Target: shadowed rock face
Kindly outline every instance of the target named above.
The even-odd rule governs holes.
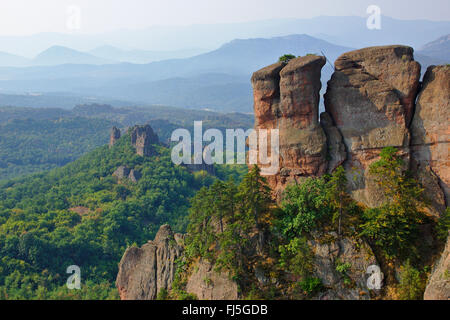
[[[357,179],[349,177],[352,182],[353,195],[355,199],[369,206],[376,206],[382,201],[382,197],[368,175],[368,168],[372,162],[376,161],[382,149],[389,146],[395,147],[401,150],[405,158],[409,159],[409,152],[410,134],[408,128],[414,109],[414,104],[418,89],[420,74],[420,65],[413,60],[413,49],[405,46],[388,46],[367,48],[347,53],[341,56],[335,63],[336,70],[328,84],[327,91],[325,95],[325,107],[342,135],[348,154],[346,168],[349,175],[357,175]]]
[[[286,185],[305,176],[319,176],[325,173],[327,168],[326,157],[326,137],[318,120],[318,114],[321,84],[320,80],[321,70],[325,63],[325,58],[316,56],[308,56],[291,60],[289,63],[277,63],[262,69],[254,73],[252,79],[254,94],[255,129],[268,129],[270,138],[270,130],[279,128],[280,140],[280,174],[268,177],[269,184],[278,198]]]
[[[119,264],[119,272],[116,281],[116,287],[118,288],[121,300],[154,300],[162,289],[170,290],[171,288],[176,269],[175,260],[182,255],[183,249],[178,242],[182,237],[174,235],[169,225],[166,225],[161,227],[154,240],[147,243],[140,248],[135,247],[131,247],[127,249]]]
[[[131,135],[131,140],[132,144],[136,149],[136,153],[141,156],[151,156],[153,153],[152,144],[158,144],[159,142],[158,136],[154,132],[150,125],[146,125],[144,126],[136,126],[132,128]]]
[[[428,68],[423,81],[423,87],[418,97],[415,114],[410,128],[412,136],[412,158],[420,178],[428,188],[427,189],[429,197],[433,202],[434,206],[438,211],[443,212],[445,206],[449,206],[450,188],[450,160],[449,156],[450,138],[450,66],[433,66]],[[438,185],[430,180],[436,180],[436,176],[438,179]],[[440,186],[445,193],[439,192]],[[445,203],[444,194],[446,199]]]
[[[121,136],[121,132],[117,127],[113,127],[111,131],[110,138],[109,146],[111,147],[115,144],[117,140],[119,140]]]
[[[426,300],[449,300],[450,298],[450,235],[447,240],[447,244],[441,257],[436,264],[430,277],[425,291],[424,298]]]

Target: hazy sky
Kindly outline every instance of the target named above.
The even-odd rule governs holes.
[[[338,16],[349,15],[366,16],[366,10],[369,5],[376,5],[380,7],[383,15],[401,19],[450,20],[450,0],[306,0],[0,0],[0,35],[21,35],[42,32],[75,32],[70,30],[68,26],[73,26],[75,12],[69,6],[77,6],[81,11],[81,18],[80,29],[76,32],[87,33],[98,33],[127,28],[131,29],[148,27],[155,25],[181,25],[240,22],[280,18],[309,18],[321,15]]]

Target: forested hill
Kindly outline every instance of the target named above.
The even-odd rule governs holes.
[[[137,156],[129,134],[125,134],[112,148],[105,146],[98,148],[74,162],[49,172],[0,183],[0,298],[15,299],[87,298],[96,299],[117,298],[116,290],[113,286],[119,260],[128,245],[141,245],[153,237],[161,224],[170,223],[178,231],[184,231],[187,223],[187,213],[190,198],[203,186],[211,184],[213,178],[204,172],[190,173],[184,168],[173,165],[170,158],[170,150],[158,145],[154,145],[154,155],[150,157]],[[69,291],[65,285],[67,279],[66,268],[75,264],[81,268],[82,290]],[[121,165],[134,170],[135,183],[130,175],[119,179],[113,174]]]

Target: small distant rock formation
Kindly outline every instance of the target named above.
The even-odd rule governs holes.
[[[449,235],[445,249],[435,266],[429,279],[424,295],[424,300],[450,300],[450,235]]]
[[[136,126],[131,129],[131,140],[132,144],[136,149],[136,153],[141,156],[145,156],[148,157],[153,155],[154,151],[152,147],[153,144],[158,144],[159,142],[158,136],[154,132],[150,125],[145,125],[143,126]]]
[[[280,139],[280,174],[268,177],[268,181],[277,199],[287,184],[293,181],[297,181],[303,177],[314,176],[319,176],[325,173],[327,169],[327,163],[326,159],[327,149],[326,136],[319,122],[319,105],[321,85],[321,70],[326,61],[324,57],[312,55],[293,59],[287,63],[280,62],[262,69],[254,73],[252,77],[252,82],[254,93],[255,129],[279,129]]]
[[[140,248],[134,247],[128,248],[122,258],[119,264],[119,272],[116,281],[116,286],[119,292],[121,300],[156,300],[158,293],[162,290],[171,291],[176,269],[176,260],[183,257],[184,248],[183,240],[185,237],[179,234],[174,234],[169,225],[162,225],[154,240],[147,243]],[[238,289],[235,282],[229,279],[228,274],[220,274],[214,271],[212,265],[205,261],[199,261],[195,267],[195,271],[188,279],[186,287],[187,292],[194,295],[201,300],[232,300],[238,298]]]
[[[119,140],[121,136],[121,132],[118,128],[114,126],[111,131],[109,145],[110,148],[114,146],[117,141],[118,140]]]
[[[411,127],[412,141],[411,145],[412,153],[413,167],[417,173],[422,183],[427,186],[426,193],[429,199],[433,201],[433,207],[437,210],[436,216],[440,212],[444,211],[446,206],[449,206],[450,188],[450,113],[450,66],[430,66],[424,76],[423,87],[418,97],[414,116]]]
[[[141,179],[142,175],[140,172],[133,169],[131,169],[129,175],[128,174],[128,179],[133,182],[136,183]]]
[[[134,247],[128,247],[119,264],[119,272],[116,281],[116,286],[119,292],[121,300],[156,300],[158,293],[162,290],[171,290],[176,268],[175,261],[182,255],[183,249],[180,243],[180,236],[176,237],[169,225],[164,225],[159,230],[154,240],[147,243],[140,248]]]
[[[141,179],[142,175],[140,172],[133,169],[131,169],[125,166],[120,166],[114,171],[113,176],[117,177],[120,180],[128,179],[132,182],[136,183]]]
[[[383,148],[390,146],[398,148],[406,159],[409,160],[410,133],[408,128],[414,112],[414,105],[419,86],[421,65],[414,61],[412,48],[404,46],[384,46],[367,48],[343,54],[335,63],[335,71],[330,81],[325,96],[325,108],[342,135],[347,152],[348,160],[344,163],[350,180],[354,182],[352,186],[354,199],[371,207],[379,205],[384,199],[369,175],[367,170],[371,163],[379,159],[379,154]]]

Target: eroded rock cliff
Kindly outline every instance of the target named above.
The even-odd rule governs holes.
[[[161,227],[154,240],[147,243],[140,248],[135,247],[131,247],[127,249],[122,258],[119,265],[119,272],[116,281],[116,285],[122,300],[152,300],[156,299],[158,294],[161,290],[165,290],[169,291],[171,289],[176,269],[176,260],[182,255],[183,249],[179,242],[180,236],[176,236],[167,224]]]
[[[326,136],[319,122],[319,105],[321,84],[320,80],[321,70],[326,61],[324,57],[314,56],[307,56],[294,59],[286,63],[280,62],[262,69],[254,73],[252,77],[252,82],[254,93],[255,129],[265,129],[269,130],[278,129],[280,138],[280,169],[279,174],[268,177],[268,181],[275,195],[279,197],[287,184],[308,176],[319,176],[325,173],[327,168],[326,155],[327,151]]]
[[[367,48],[343,54],[335,63],[335,71],[329,83],[325,97],[325,107],[342,135],[345,146],[348,152],[348,160],[345,164],[350,181],[354,182],[352,186],[354,199],[369,206],[379,205],[382,199],[374,183],[372,183],[367,169],[373,161],[377,160],[382,149],[389,146],[395,147],[402,151],[405,157],[409,159],[410,134],[408,128],[414,109],[414,104],[419,85],[420,72],[421,66],[414,61],[412,48],[401,46],[388,46]]]
[[[432,202],[434,210],[434,215],[439,216],[449,204],[450,190],[450,159],[449,155],[450,139],[450,66],[430,66],[424,76],[423,87],[418,97],[414,116],[411,127],[412,141],[411,145],[412,153],[412,165],[420,180],[426,187],[426,193]]]
[[[136,149],[136,153],[141,156],[152,156],[153,152],[152,145],[154,144],[158,144],[159,142],[158,136],[154,132],[150,125],[145,125],[143,126],[136,126],[131,129],[131,140],[132,144]]]

